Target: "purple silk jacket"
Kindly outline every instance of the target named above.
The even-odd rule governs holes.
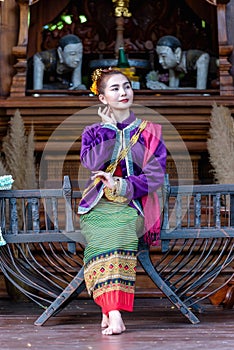
[[[136,144],[132,146],[125,159],[120,162],[122,173],[123,183],[120,195],[126,197],[130,206],[134,207],[140,215],[144,216],[144,212],[142,206],[142,197],[146,196],[154,192],[163,184],[166,165],[166,161],[167,151],[163,139],[160,125],[148,122],[146,128],[142,131]],[[85,128],[82,134],[82,142],[80,156],[82,165],[91,171],[103,170],[118,157],[120,151],[127,146],[131,138],[136,132],[142,120],[136,118],[132,111],[129,117],[116,125],[105,123],[94,124]],[[103,195],[103,185],[100,181],[97,185],[90,186],[88,191],[81,199],[78,209],[78,214],[84,214],[90,211],[99,201]],[[87,187],[92,183],[91,179],[87,182]]]

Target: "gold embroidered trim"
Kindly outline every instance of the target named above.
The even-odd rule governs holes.
[[[112,283],[119,284],[118,279],[123,279],[123,285],[129,286],[127,288],[128,290],[130,285],[135,282],[136,274],[136,269],[137,259],[135,255],[132,256],[116,254],[111,256],[107,258],[100,258],[96,260],[89,264],[87,268],[85,268],[85,279],[87,290],[91,293],[99,283],[108,285],[107,281],[112,280],[111,284]],[[120,287],[125,289],[126,287]]]

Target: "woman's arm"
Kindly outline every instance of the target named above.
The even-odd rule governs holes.
[[[164,182],[164,178],[166,165],[166,161],[167,153],[165,145],[162,139],[161,139],[156,147],[155,151],[147,161],[143,167],[142,170],[138,170],[136,174],[124,177],[124,178],[113,177],[112,175],[103,171],[98,171],[93,175],[93,179],[98,177],[105,185],[107,187],[115,190],[115,195],[124,197],[130,201],[131,200],[137,199],[156,191]],[[117,189],[115,180],[119,180],[118,184]]]
[[[129,175],[131,176],[125,177],[122,181],[122,187],[120,195],[124,196],[130,200],[140,198],[150,193],[154,192],[163,184],[166,166],[166,161],[167,153],[165,145],[162,137],[153,153],[147,161],[139,174]]]
[[[86,127],[82,135],[82,142],[80,156],[81,160],[81,164],[88,169],[92,171],[100,170],[104,170],[110,162],[115,144],[116,140],[115,136],[116,134],[115,130],[103,127],[101,124],[96,124],[91,126]]]

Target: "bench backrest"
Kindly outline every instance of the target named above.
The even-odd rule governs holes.
[[[225,235],[228,231],[232,236],[233,232],[234,220],[234,184],[227,184],[197,185],[191,186],[187,185],[179,186],[171,186],[167,183],[166,191],[169,192],[164,208],[164,218],[162,234],[163,238],[167,235],[168,238],[172,238],[176,235],[186,235],[186,232],[190,232],[194,235],[196,231],[199,236],[211,233],[213,236],[215,230],[220,235]]]
[[[61,234],[65,231],[72,231],[73,224],[71,219],[72,211],[71,207],[72,197],[72,191],[69,177],[65,176],[64,181],[63,188],[57,189],[49,189],[17,190],[8,190],[0,191],[0,225],[2,233],[8,242],[15,242],[53,240],[58,240],[59,237],[55,238],[55,234],[59,235],[61,240],[63,240],[63,235]],[[79,197],[82,195],[77,191],[75,196]],[[68,238],[64,238],[64,240],[68,240]]]
[[[234,184],[222,185],[216,184],[212,185],[176,186],[170,186],[167,174],[161,194],[163,208],[162,217],[162,227],[161,236],[162,240],[168,240],[178,237],[205,237],[211,235],[219,237],[229,235],[234,237]],[[46,234],[45,239],[53,239],[53,234],[57,234],[67,232],[72,232],[79,229],[79,220],[77,214],[78,205],[81,197],[81,191],[72,191],[72,188],[69,176],[64,176],[63,188],[59,189],[25,190],[14,190],[0,191],[0,224],[3,234],[8,236],[21,234],[21,239],[23,239],[23,234],[31,235],[24,238],[33,239],[33,234]],[[64,237],[64,241],[69,239]]]

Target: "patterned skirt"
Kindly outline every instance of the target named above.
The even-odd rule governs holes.
[[[86,287],[90,295],[92,294],[94,300],[102,308],[102,312],[106,314],[112,310],[119,310],[132,311],[133,309],[135,287],[138,240],[136,233],[141,223],[141,220],[136,210],[130,207],[126,204],[109,202],[105,199],[101,199],[99,203],[88,213],[81,216],[81,230],[87,242],[84,254],[84,266]]]

